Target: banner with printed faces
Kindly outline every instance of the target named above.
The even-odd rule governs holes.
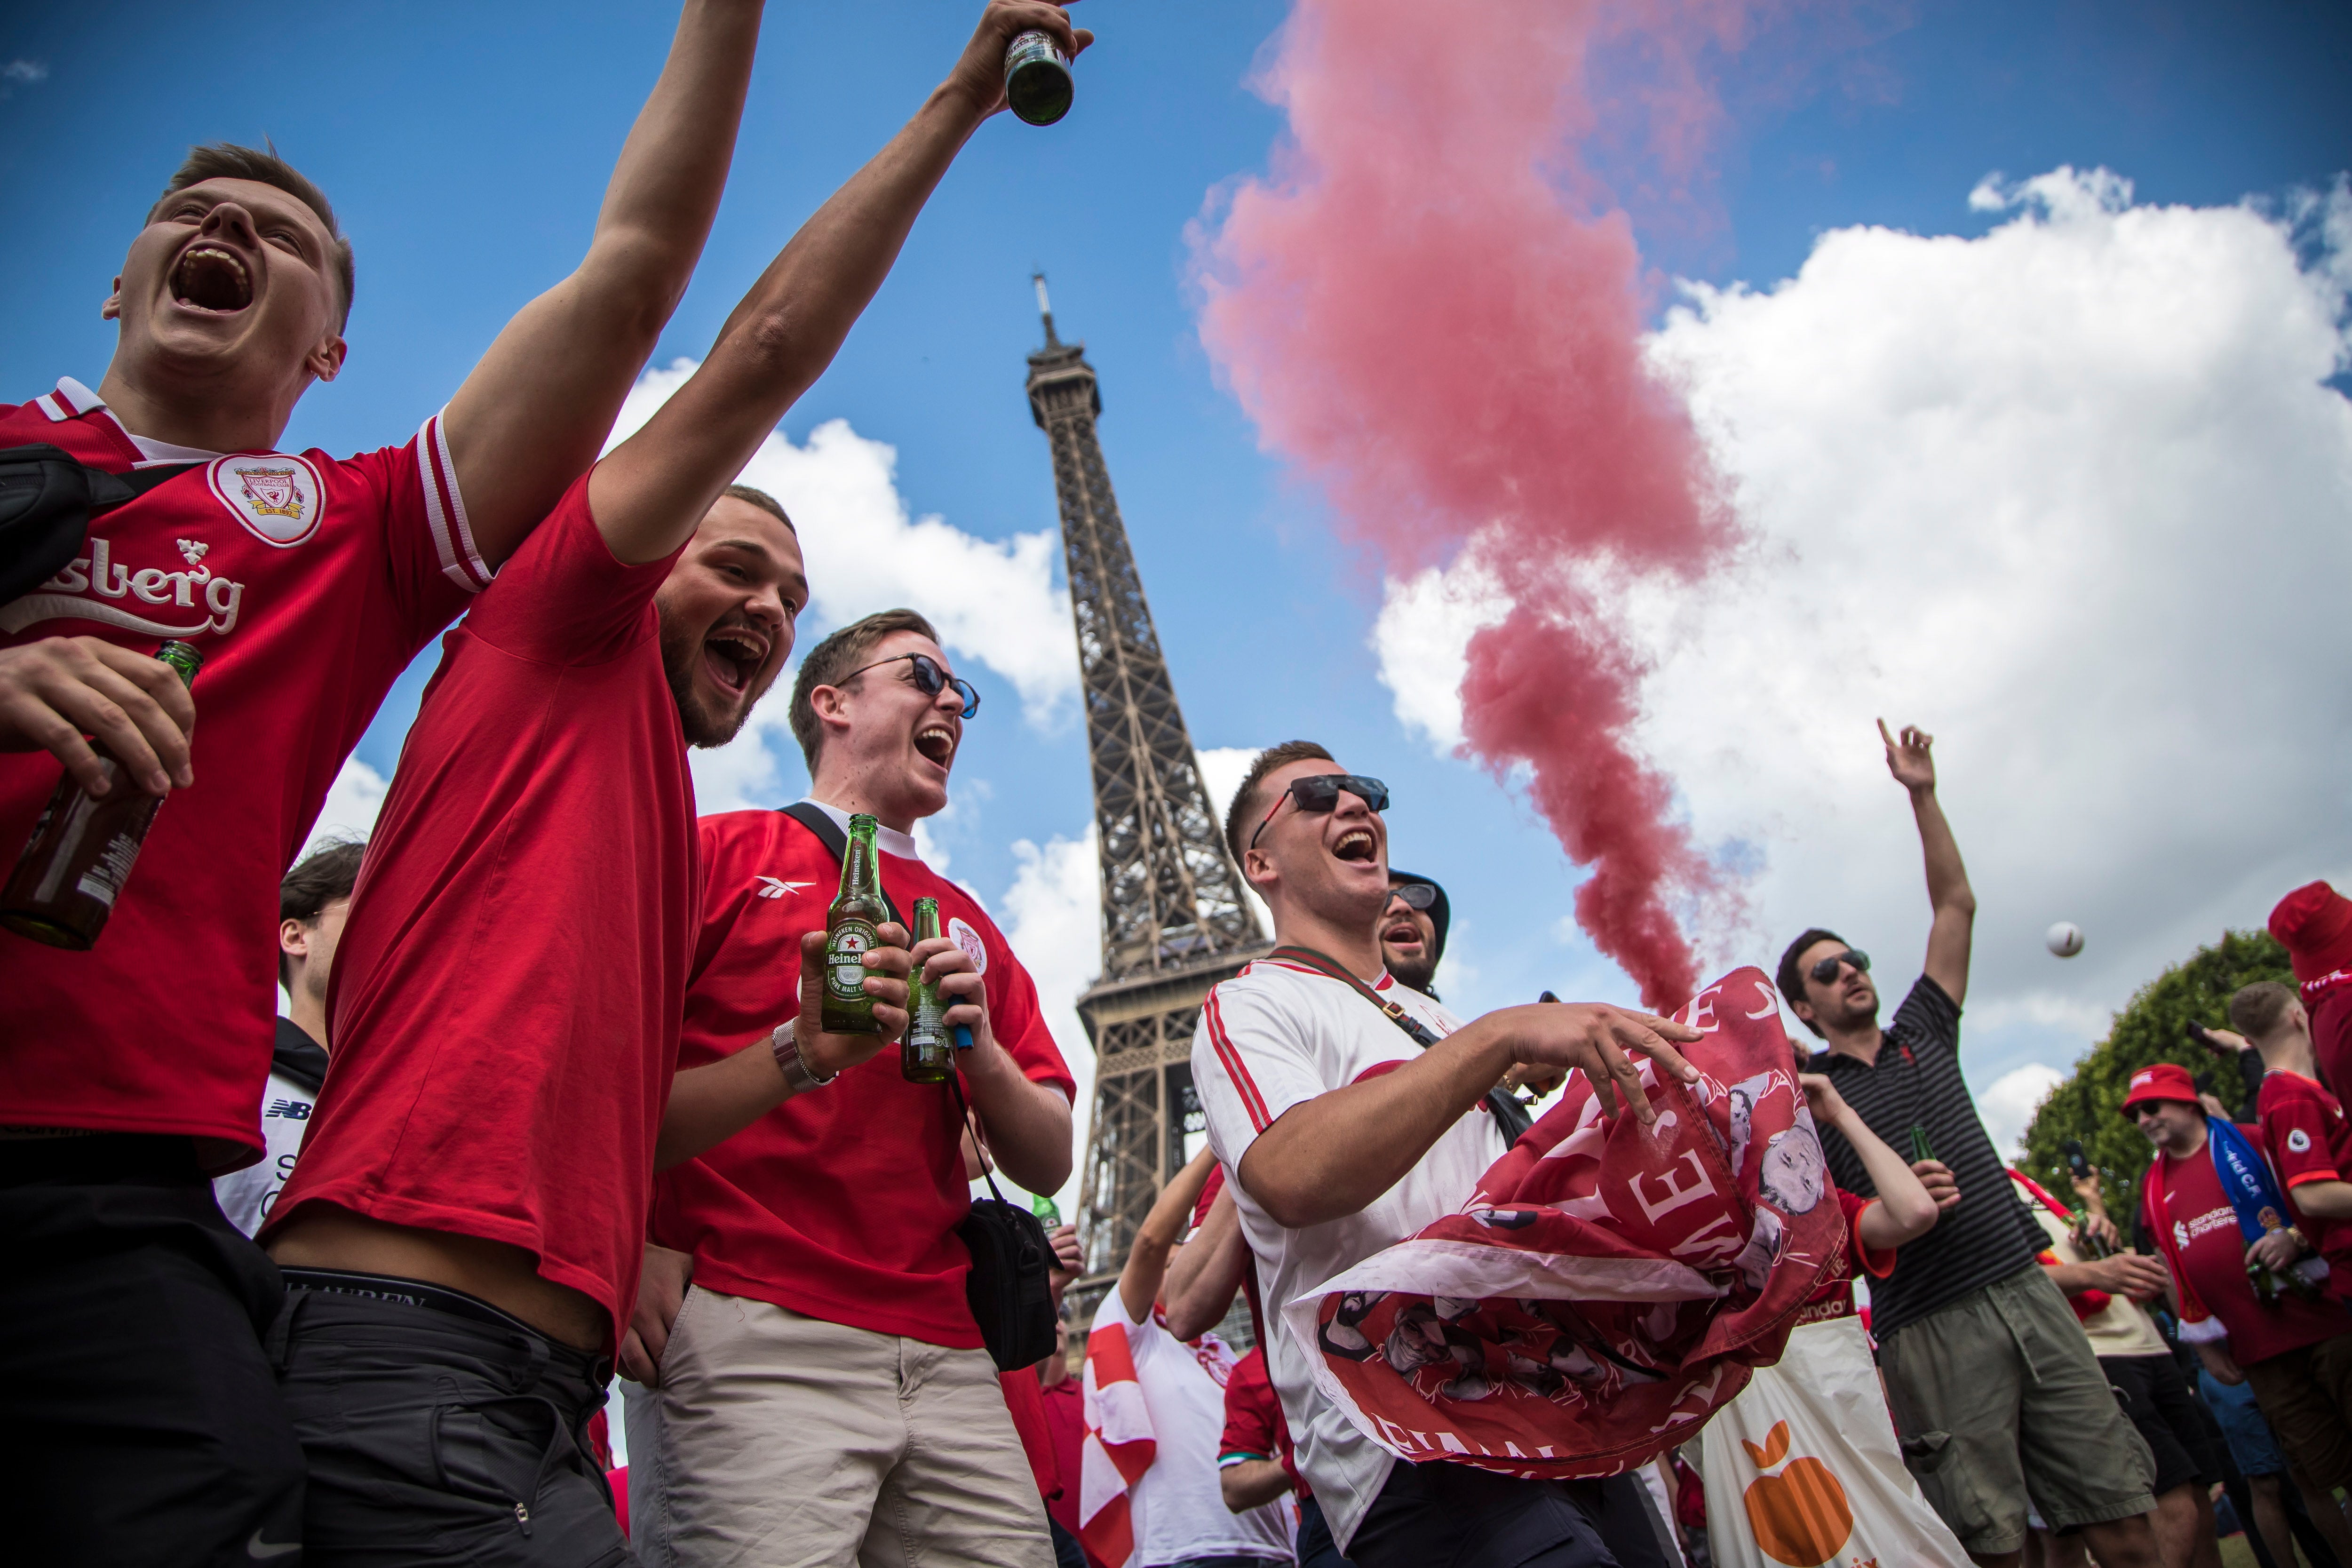
[[[1843,1249],[1845,1232],[1780,1016],[1780,999],[1763,972],[1748,966],[1706,987],[1675,1016],[1704,1033],[1683,1051],[1702,1076],[1685,1086],[1634,1058],[1657,1120],[1647,1127],[1627,1110],[1607,1117],[1582,1075],[1484,1177],[1458,1211],[1284,1307],[1286,1324],[1308,1352],[1319,1387],[1373,1440],[1408,1461],[1444,1459],[1528,1477],[1600,1478],[1633,1468],[1685,1440],[1748,1383],[1751,1369],[1778,1360],[1799,1309]]]

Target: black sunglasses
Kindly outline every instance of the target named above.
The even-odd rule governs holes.
[[[910,653],[887,658],[853,671],[844,679],[844,683],[858,675],[891,663],[908,661],[912,667],[911,681],[926,697],[936,697],[944,689],[951,689],[964,700],[960,717],[969,719],[975,717],[980,706],[980,698],[975,689],[963,679],[948,676],[936,661],[925,654]]]
[[[1857,950],[1850,950],[1825,957],[1810,967],[1809,973],[1811,981],[1826,984],[1834,980],[1842,964],[1849,963],[1858,972],[1865,974],[1870,971],[1871,962],[1867,954]]]
[[[1285,799],[1295,798],[1301,812],[1320,814],[1334,811],[1341,793],[1356,795],[1374,813],[1387,810],[1390,799],[1387,786],[1381,781],[1360,775],[1335,773],[1297,778],[1278,796],[1254,833],[1247,847],[1252,848]]]
[[[1433,907],[1438,896],[1438,889],[1430,883],[1414,882],[1399,884],[1391,888],[1389,896],[1401,900],[1412,910],[1425,911]]]

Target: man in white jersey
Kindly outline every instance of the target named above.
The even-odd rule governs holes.
[[[326,1004],[328,983],[365,847],[362,841],[341,841],[313,851],[289,872],[279,887],[278,982],[287,994],[289,1012],[277,1019],[272,1061],[260,1108],[260,1125],[267,1147],[263,1161],[215,1178],[215,1195],[226,1218],[248,1237],[257,1232],[292,1173],[328,1068]]]
[[[1373,1253],[1402,1241],[1457,1207],[1507,1146],[1486,1100],[1516,1064],[1539,1064],[1585,1072],[1605,1109],[1622,1093],[1643,1121],[1654,1119],[1629,1050],[1687,1080],[1696,1076],[1670,1042],[1697,1040],[1697,1031],[1667,1019],[1599,1004],[1538,1004],[1501,1009],[1465,1025],[1431,1000],[1397,984],[1382,965],[1375,922],[1389,896],[1384,784],[1340,771],[1321,745],[1294,741],[1262,752],[1238,789],[1225,822],[1228,847],[1273,915],[1277,949],[1213,990],[1203,1005],[1191,1059],[1212,1146],[1228,1172],[1268,1307],[1268,1363],[1307,1477],[1341,1548],[1360,1568],[1515,1568],[1663,1563],[1643,1490],[1630,1476],[1595,1483],[1519,1479],[1446,1463],[1400,1464],[1314,1387],[1307,1356],[1283,1324],[1280,1309]]]
[[[219,1212],[209,1178],[262,1158],[257,1108],[271,1062],[275,895],[341,765],[401,671],[473,601],[592,461],[690,278],[722,191],[759,32],[761,0],[688,0],[667,65],[621,153],[582,265],[518,312],[438,412],[419,406],[405,443],[348,458],[274,450],[305,393],[343,368],[354,275],[352,249],[320,188],[272,153],[231,146],[196,148],[145,216],[110,289],[92,279],[89,300],[120,331],[96,390],[73,379],[0,413],[0,447],[53,446],[58,466],[162,482],[61,532],[69,552],[0,609],[0,851],[14,855],[64,773],[93,791],[141,789],[167,799],[92,951],[69,953],[0,932],[0,989],[10,1009],[0,1079],[0,1468],[17,1489],[10,1545],[25,1561],[189,1565],[290,1557],[301,1542],[304,1463],[259,1340],[285,1301],[278,1271]],[[499,237],[450,233],[436,212],[417,212],[451,268],[479,268]],[[205,660],[192,695],[151,654],[163,637],[191,640]],[[462,177],[518,179],[486,148]]]

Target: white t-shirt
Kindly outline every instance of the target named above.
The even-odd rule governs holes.
[[[1214,988],[1203,1005],[1192,1047],[1192,1068],[1212,1145],[1230,1176],[1238,1214],[1263,1280],[1268,1369],[1297,1444],[1297,1461],[1343,1551],[1388,1479],[1395,1458],[1363,1435],[1314,1387],[1308,1362],[1284,1325],[1281,1310],[1347,1268],[1458,1209],[1509,1145],[1483,1104],[1467,1111],[1392,1188],[1354,1215],[1300,1230],[1286,1229],[1265,1215],[1238,1177],[1242,1158],[1259,1133],[1294,1105],[1417,1058],[1423,1048],[1382,1012],[1341,981],[1286,962],[1258,960]],[[1437,1003],[1382,974],[1372,987],[1443,1037],[1461,1025]]]
[[[1243,1555],[1289,1560],[1292,1551],[1282,1500],[1233,1514],[1223,1500],[1218,1461],[1224,1420],[1223,1390],[1236,1358],[1215,1334],[1203,1334],[1194,1346],[1175,1339],[1149,1310],[1141,1323],[1128,1318],[1121,1293],[1115,1286],[1097,1309],[1094,1327],[1123,1326],[1156,1445],[1153,1462],[1129,1489],[1130,1520],[1136,1549],[1132,1568],[1159,1568],[1205,1556]]]
[[[282,1016],[277,1021],[278,1038],[275,1056],[259,1109],[265,1152],[261,1161],[215,1179],[215,1198],[226,1218],[250,1237],[266,1220],[293,1171],[318,1094],[315,1085],[326,1064],[323,1050]]]

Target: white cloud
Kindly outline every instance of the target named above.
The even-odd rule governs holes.
[[[738,810],[772,807],[800,798],[806,786],[806,770],[789,728],[788,705],[793,671],[788,668],[753,710],[737,736],[722,747],[689,750],[688,755],[698,814],[710,815]]]
[[[37,85],[49,75],[47,64],[18,57],[0,65],[0,100],[8,100],[18,87]]]
[[[2019,1146],[2039,1104],[2065,1076],[2055,1068],[2041,1063],[2027,1063],[2001,1076],[1974,1097],[1979,1114],[1997,1152],[2005,1161],[2019,1158]]]
[[[1243,779],[1263,748],[1232,747],[1196,750],[1196,759],[1204,788],[1208,793],[1216,820],[1222,825]],[[1255,914],[1261,931],[1271,934],[1274,926],[1271,912],[1261,898],[1244,882],[1241,892]]]
[[[2009,1022],[2063,1026],[2086,1044],[2136,986],[2227,925],[2256,924],[2287,888],[2352,867],[2352,692],[2341,679],[2341,584],[2352,573],[2352,403],[2326,383],[2352,364],[2345,321],[2352,196],[2342,183],[2286,210],[2132,205],[2129,184],[2105,171],[2058,171],[2011,185],[1990,177],[1971,203],[2017,214],[1978,239],[1860,227],[1824,234],[1797,276],[1763,291],[1693,286],[1652,343],[1656,363],[1685,387],[1752,537],[1738,567],[1696,594],[1636,585],[1628,634],[1654,660],[1638,741],[1675,780],[1698,836],[1752,866],[1746,930],[1712,933],[1715,958],[1770,963],[1787,932],[1822,921],[1885,955],[1889,987],[1907,983],[1926,936],[1918,845],[1904,795],[1887,778],[1872,719],[1917,722],[1937,734],[1941,789],[1980,900],[1969,1011],[1974,1036]],[[1400,720],[1448,752],[1458,737],[1459,649],[1494,605],[1490,587],[1457,574],[1392,582],[1373,637]],[[2086,952],[2063,964],[2040,942],[2058,918],[2084,926]]]
[[[1090,1137],[1095,1058],[1074,1003],[1099,973],[1102,937],[1097,844],[1092,825],[1076,840],[1055,837],[1043,847],[1024,838],[1012,844],[1017,868],[1014,881],[995,911],[998,922],[1036,984],[1045,1017],[1077,1084],[1074,1108],[1076,1147],[1072,1174],[1056,1198],[1066,1217],[1077,1218],[1076,1193]]]
[[[330,840],[365,839],[371,835],[389,788],[388,781],[364,762],[352,758],[346,761],[330,788],[320,812],[298,861]]]

